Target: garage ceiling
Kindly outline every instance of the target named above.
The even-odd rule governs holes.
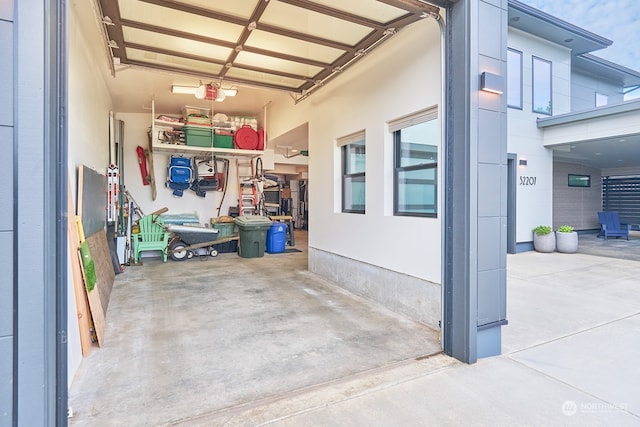
[[[438,14],[438,7],[416,0],[192,0],[98,0],[107,47],[113,62],[113,73],[118,64],[159,70],[196,77],[205,82],[212,82],[224,86],[238,84],[288,91],[299,97],[314,91],[402,28],[430,14]],[[435,0],[435,4],[445,3]]]

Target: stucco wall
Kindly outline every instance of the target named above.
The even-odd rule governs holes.
[[[404,29],[384,45],[384,55],[374,51],[326,87],[296,105],[292,103],[274,105],[270,110],[270,127],[272,135],[279,135],[305,122],[309,122],[309,246],[330,253],[437,283],[441,281],[441,207],[438,219],[393,216],[393,148],[392,135],[388,130],[386,122],[440,103],[440,37],[437,23],[428,18]],[[341,213],[340,200],[340,151],[336,145],[336,139],[364,129],[366,137],[366,215]]]
[[[69,81],[68,106],[69,110],[68,125],[68,161],[70,185],[70,195],[76,201],[77,187],[77,169],[82,163],[104,174],[109,161],[109,112],[111,108],[111,100],[105,83],[102,77],[102,68],[106,67],[105,57],[99,55],[82,29],[76,8],[78,4],[74,3],[69,12],[69,62],[68,67]],[[68,301],[68,376],[70,385],[82,359],[82,355],[77,321],[74,289],[71,275],[69,272]]]
[[[80,19],[76,10],[77,4],[70,9],[69,30],[69,118],[68,122],[69,148],[69,165],[72,184],[72,191],[75,197],[75,174],[79,165],[83,164],[101,172],[105,172],[109,162],[109,113],[112,103],[106,84],[103,78],[103,72],[107,70],[106,57],[99,49],[90,44],[91,40],[82,29]]]

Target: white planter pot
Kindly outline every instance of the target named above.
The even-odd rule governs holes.
[[[554,252],[556,245],[556,235],[552,232],[545,235],[538,235],[534,233],[534,240],[533,238],[534,249],[539,252],[548,253]]]
[[[574,232],[556,232],[556,246],[558,251],[564,253],[575,253],[578,249],[578,236],[577,232],[573,231]]]

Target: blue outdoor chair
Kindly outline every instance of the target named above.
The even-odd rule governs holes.
[[[607,211],[603,212],[598,212],[598,218],[601,228],[600,232],[598,233],[598,237],[603,236],[606,240],[610,237],[624,237],[629,241],[629,232],[631,228],[631,224],[621,224],[618,212],[614,211]]]

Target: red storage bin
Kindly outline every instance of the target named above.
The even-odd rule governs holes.
[[[236,147],[240,149],[253,150],[257,149],[259,141],[258,133],[249,125],[245,125],[236,131],[234,138],[235,143]]]

